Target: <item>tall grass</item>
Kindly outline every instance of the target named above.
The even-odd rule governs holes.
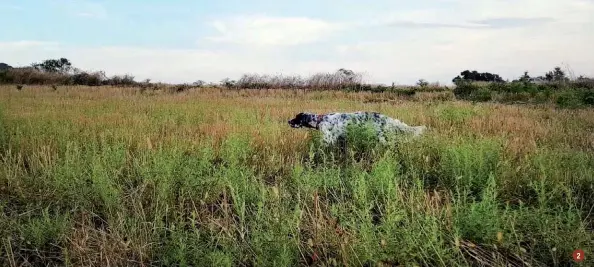
[[[573,249],[583,249],[587,255],[584,266],[592,265],[594,238],[591,214],[594,204],[593,110],[565,110],[457,102],[364,102],[369,93],[273,91],[226,91],[202,89],[176,94],[144,95],[113,87],[54,90],[42,86],[19,92],[10,87],[0,87],[0,211],[1,265],[80,265],[123,266],[129,265],[230,266],[243,265],[286,266],[314,264],[327,265],[368,265],[475,266],[485,262],[495,266],[522,262],[531,266],[569,266]],[[356,129],[348,136],[344,149],[320,145],[318,132],[290,129],[285,121],[303,110],[315,112],[365,110],[379,111],[413,125],[428,125],[428,134],[419,139],[401,140],[385,147],[377,144],[372,133]]]
[[[338,90],[362,88],[363,84],[363,78],[362,74],[352,72],[352,71],[342,69],[332,73],[317,73],[305,78],[300,76],[272,75],[245,74],[233,85],[238,88],[249,89],[293,89]]]

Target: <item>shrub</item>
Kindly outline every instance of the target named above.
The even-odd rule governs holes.
[[[244,74],[241,78],[236,81],[231,80],[227,78],[221,81],[221,85],[228,88],[235,87],[246,89],[294,89],[298,88],[303,89],[343,90],[360,91],[364,90],[362,80],[362,75],[346,69],[340,69],[333,73],[317,73],[305,79],[300,76],[269,75],[249,74]]]
[[[310,77],[305,81],[305,85],[307,88],[326,89],[334,90],[347,89],[351,88],[352,89],[358,88],[362,83],[362,75],[349,70],[344,69],[340,69],[333,73],[321,73],[315,74]]]
[[[168,88],[168,92],[171,93],[179,93],[184,92],[190,89],[191,87],[190,85],[186,84],[179,84]]]
[[[503,83],[490,83],[487,85],[487,89],[491,91],[498,92],[505,92],[509,91],[509,84]]]
[[[207,84],[206,83],[206,82],[202,80],[198,80],[196,81],[192,84],[192,85],[196,87],[202,87]]]
[[[300,88],[304,86],[305,82],[300,76],[285,76],[281,75],[273,76],[269,75],[249,74],[244,74],[236,83],[236,87],[247,89],[285,89]]]
[[[487,88],[481,88],[471,94],[470,99],[474,101],[483,102],[489,101],[492,100],[492,92]]]
[[[99,86],[103,84],[104,78],[104,73],[102,72],[86,73],[88,72],[81,72],[70,76],[69,79],[68,84],[73,85]]]
[[[525,92],[519,92],[515,93],[505,93],[501,94],[500,101],[503,102],[509,102],[513,103],[522,102],[526,102],[530,101],[531,97],[531,95],[529,93]]]
[[[594,89],[594,79],[590,78],[583,77],[579,77],[574,81],[572,83],[573,86],[579,88]]]
[[[68,79],[68,75],[59,73],[55,73],[43,72],[37,70],[31,67],[27,67],[23,68],[15,68],[4,71],[2,73],[0,82],[7,84],[37,84],[41,85],[50,84],[59,84],[63,83]]]
[[[467,99],[474,93],[480,89],[480,87],[472,82],[461,80],[456,83],[456,87],[453,91],[455,96],[460,99]]]
[[[230,78],[226,78],[222,80],[221,79],[220,85],[228,89],[235,87],[236,87],[237,83],[236,81],[230,79]]]
[[[581,97],[582,103],[586,105],[594,106],[594,90],[592,89],[588,90],[584,90]]]
[[[425,81],[427,80],[421,79],[417,82],[417,86],[424,88],[428,86],[429,86],[429,82]]]
[[[575,91],[566,91],[560,94],[559,94],[556,100],[556,103],[559,107],[564,108],[577,108],[581,106],[581,100],[577,92]]]
[[[137,84],[136,80],[135,82],[134,80],[134,76],[126,74],[127,75],[118,76],[120,75],[115,75],[110,78],[103,81],[104,86],[105,85],[118,86],[132,86]],[[150,80],[147,81],[150,82]]]
[[[409,89],[404,89],[394,90],[397,95],[400,96],[409,96],[407,97],[413,96],[415,95],[417,90],[416,90],[413,88]]]

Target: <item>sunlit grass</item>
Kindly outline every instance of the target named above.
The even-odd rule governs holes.
[[[594,204],[594,109],[560,110],[554,108],[459,102],[446,97],[425,95],[407,98],[384,93],[307,92],[296,90],[247,90],[199,89],[177,94],[162,92],[140,93],[131,88],[89,87],[26,87],[20,91],[6,85],[0,88],[0,229],[2,266],[35,265],[150,265],[229,266],[244,265],[287,266],[320,263],[325,265],[412,264],[431,266],[470,266],[481,260],[502,263],[521,259],[532,264],[569,265],[572,251],[580,247],[591,256],[594,240],[591,210]],[[412,125],[427,125],[430,131],[421,139],[381,148],[365,142],[365,132],[360,132],[346,150],[319,147],[316,132],[288,127],[287,121],[300,111],[326,112],[358,110],[381,112]]]

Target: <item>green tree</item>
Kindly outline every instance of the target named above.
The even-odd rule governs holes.
[[[531,78],[526,70],[523,75],[520,77],[519,81],[522,82],[529,82]]]
[[[567,81],[568,79],[566,76],[565,72],[559,67],[558,66],[553,69],[553,70],[546,73],[544,78],[548,81],[554,81],[558,82],[563,81]]]
[[[418,85],[416,86],[419,86],[423,88],[427,87],[429,84],[429,82],[424,79],[420,79],[416,84]]]
[[[59,58],[61,59],[47,59],[40,63],[33,63],[32,66],[33,67],[38,70],[46,72],[57,73],[66,73],[72,70],[72,65],[70,61],[68,59],[64,58]]]

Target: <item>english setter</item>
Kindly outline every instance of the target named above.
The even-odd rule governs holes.
[[[316,129],[322,132],[324,142],[330,145],[335,144],[339,138],[344,138],[347,126],[353,123],[357,124],[362,123],[370,122],[377,134],[378,138],[381,143],[386,143],[386,133],[405,134],[411,134],[414,136],[421,136],[425,131],[427,126],[410,126],[398,120],[376,112],[363,112],[360,111],[351,113],[334,113],[324,114],[302,113],[297,114],[293,119],[288,121],[289,125],[294,128],[299,128],[303,127]]]

